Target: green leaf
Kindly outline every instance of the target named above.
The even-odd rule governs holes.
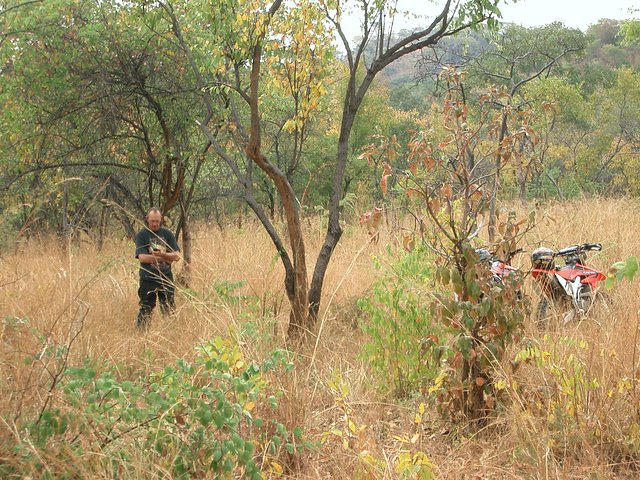
[[[471,350],[473,345],[473,341],[471,337],[462,335],[458,337],[457,344],[458,348],[465,360],[471,360]]]
[[[221,459],[223,455],[223,453],[222,449],[219,448],[215,450],[213,456],[213,461],[215,462],[219,462]]]
[[[617,283],[625,279],[632,281],[637,273],[639,268],[638,258],[634,257],[630,257],[625,261],[620,261],[613,264],[609,271],[605,283],[606,289],[611,289]]]
[[[464,286],[463,280],[458,270],[454,268],[450,270],[451,276],[451,280],[453,284],[455,292],[458,294],[462,294]]]
[[[213,415],[213,419],[214,423],[218,429],[222,429],[225,423],[225,419],[219,412],[215,412]]]

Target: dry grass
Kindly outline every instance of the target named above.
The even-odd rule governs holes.
[[[357,327],[356,299],[365,294],[377,275],[370,258],[373,253],[383,257],[386,245],[399,249],[394,232],[383,231],[379,245],[368,245],[366,233],[349,226],[334,256],[325,284],[318,337],[302,350],[294,376],[276,380],[285,393],[278,410],[288,425],[300,425],[317,441],[333,427],[346,431],[351,420],[357,432],[346,444],[332,435],[321,450],[305,455],[292,478],[397,478],[394,468],[402,449],[423,450],[430,459],[439,478],[633,478],[634,446],[631,425],[640,424],[636,380],[640,356],[636,350],[640,306],[638,280],[610,292],[610,310],[599,309],[588,322],[552,326],[542,333],[528,320],[525,335],[540,345],[562,369],[571,354],[580,360],[585,376],[598,382],[585,390],[590,409],[570,431],[559,432],[550,427],[551,403],[535,405],[535,395],[549,399],[548,390],[559,386],[547,370],[525,365],[515,374],[506,366],[503,372],[509,383],[507,407],[487,429],[473,435],[449,428],[428,412],[415,443],[408,447],[396,438],[415,434],[415,402],[378,397],[366,366],[357,356],[364,337]],[[150,331],[142,336],[133,329],[137,308],[137,267],[131,242],[113,241],[100,253],[87,244],[61,247],[54,240],[33,240],[0,257],[0,311],[2,318],[0,334],[0,410],[6,421],[1,430],[3,436],[11,435],[13,422],[40,409],[46,400],[54,362],[48,362],[46,351],[71,342],[68,364],[78,364],[86,358],[101,359],[119,367],[124,375],[153,371],[180,358],[191,358],[195,345],[217,335],[238,336],[252,324],[252,341],[243,343],[246,356],[257,359],[284,341],[289,309],[282,285],[282,269],[269,240],[256,225],[246,230],[202,229],[196,233],[191,289],[179,292],[177,315],[165,319],[156,311]],[[638,201],[597,199],[546,206],[539,211],[540,226],[528,236],[529,251],[541,244],[558,247],[582,241],[602,241],[605,250],[590,257],[593,266],[605,269],[613,262],[640,253]],[[318,224],[309,226],[307,250],[311,262],[322,242],[323,230]],[[367,452],[378,461],[375,475],[361,468]],[[329,384],[339,378],[348,393],[341,401]],[[522,255],[514,263],[528,270],[528,256]],[[566,337],[584,340],[584,347],[565,341]],[[26,365],[25,356],[43,358]],[[527,292],[535,301],[536,293],[527,283]]]

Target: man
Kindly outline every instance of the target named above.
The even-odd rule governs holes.
[[[151,313],[158,299],[163,315],[173,312],[175,308],[174,293],[174,285],[171,264],[179,259],[179,248],[172,232],[162,226],[163,216],[160,209],[152,207],[148,212],[145,218],[147,226],[138,232],[135,239],[136,249],[135,255],[140,263],[140,280],[138,292],[140,308],[136,323],[137,328],[144,330],[149,326]]]

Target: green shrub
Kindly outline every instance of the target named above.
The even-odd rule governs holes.
[[[159,469],[172,478],[202,478],[212,474],[222,478],[241,475],[253,479],[262,478],[259,459],[276,458],[284,451],[291,455],[311,445],[303,440],[300,428],[290,431],[274,417],[277,399],[269,384],[267,373],[276,370],[289,371],[293,365],[287,362],[287,351],[277,351],[260,365],[246,362],[238,346],[230,341],[216,338],[198,348],[197,356],[192,363],[182,360],[147,377],[134,380],[120,379],[115,369],[98,372],[89,364],[79,367],[68,368],[61,383],[62,395],[55,408],[49,408],[21,429],[22,436],[13,446],[14,461],[0,466],[0,477],[21,476],[41,470],[46,475],[57,478],[86,476],[88,472],[78,473],[76,459],[93,451],[94,466],[82,465],[96,472],[112,471],[124,476]]]
[[[382,385],[383,389],[392,388],[396,394],[402,396],[417,391],[427,382],[437,376],[442,352],[439,339],[445,333],[440,326],[432,322],[429,306],[432,300],[433,282],[433,259],[426,248],[418,248],[412,252],[388,253],[391,263],[383,268],[378,262],[381,275],[373,286],[369,297],[361,299],[357,304],[367,314],[360,326],[370,339],[363,347],[362,358],[368,362],[374,374],[381,380],[391,385]]]

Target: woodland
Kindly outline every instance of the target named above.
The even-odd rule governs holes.
[[[403,12],[390,0],[189,0],[0,0],[0,478],[352,478],[356,479],[509,478],[637,478],[640,474],[640,391],[638,262],[640,213],[640,20],[602,20],[583,31],[555,23],[528,28],[501,22],[501,0],[443,0],[424,11]],[[182,256],[176,274],[178,312],[167,318],[156,311],[149,332],[135,331],[137,271],[133,240],[151,206],[159,207],[179,242]],[[585,313],[569,318],[558,304],[540,321],[541,290],[534,285],[529,254],[542,245],[555,249],[585,242],[602,244],[587,260],[605,275]],[[481,250],[513,266],[517,274],[498,284],[481,262]],[[347,18],[361,26],[356,38],[345,35]],[[415,28],[397,29],[397,19],[413,15]]]

